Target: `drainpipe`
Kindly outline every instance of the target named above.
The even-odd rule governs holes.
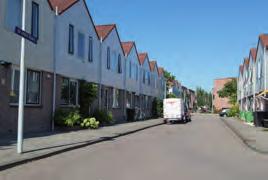
[[[256,76],[256,73],[255,75],[256,71],[256,63],[253,67],[253,75],[252,73],[253,77],[253,112],[255,112],[256,107],[255,103],[257,102],[255,100],[256,96],[256,78],[255,80]]]
[[[128,57],[127,53],[124,57],[124,63],[125,61],[124,66],[123,78],[124,84],[124,94],[123,92],[124,96],[123,101],[124,115],[127,120],[126,102],[127,96],[126,80],[126,69],[127,55]],[[132,93],[131,96],[131,102],[133,105],[132,97]]]
[[[51,129],[53,132],[55,128],[54,125],[54,120],[56,108],[56,85],[57,87],[56,80],[56,69],[57,71],[56,64],[56,52],[57,44],[56,40],[57,30],[57,21],[58,11],[58,7],[56,7],[54,19],[54,33],[53,31],[54,37],[53,44],[54,48],[53,57],[53,97],[52,114],[52,118]]]
[[[267,68],[266,55],[266,48],[264,48],[264,67],[265,69],[264,74],[265,72],[264,79],[264,90],[267,90]]]
[[[99,58],[99,81],[98,96],[98,107],[100,111],[101,109],[102,104],[101,100],[101,96],[102,84],[101,86],[102,80],[102,46],[103,40],[101,36],[100,42],[100,46],[99,50],[100,48],[99,54],[100,52],[99,56],[100,60]]]

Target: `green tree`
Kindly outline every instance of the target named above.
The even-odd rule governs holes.
[[[235,105],[237,101],[237,81],[238,80],[234,79],[233,80],[228,82],[224,85],[223,89],[222,89],[217,92],[219,96],[219,97],[224,98],[229,98],[229,100],[230,104]]]
[[[93,83],[89,83],[83,80],[80,81],[79,92],[79,98],[80,108],[80,112],[83,118],[85,118],[89,117],[90,113],[90,108],[92,104],[96,99],[97,97],[98,87],[97,85]]]
[[[200,87],[197,87],[196,92],[197,103],[197,107],[201,107],[206,106],[211,108],[212,106],[212,95],[211,93],[206,91]]]

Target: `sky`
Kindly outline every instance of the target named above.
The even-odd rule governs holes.
[[[218,78],[231,77],[237,77],[239,65],[243,62],[244,57],[248,57],[250,48],[257,46],[258,36],[263,33],[268,33],[268,1],[262,0],[159,0],[86,0],[95,24],[109,24],[113,23],[117,24],[120,37],[122,41],[135,41],[139,52],[148,52],[150,59],[157,60],[158,64],[176,76],[177,79],[185,86],[194,90],[198,85],[210,92],[213,87],[213,80]]]

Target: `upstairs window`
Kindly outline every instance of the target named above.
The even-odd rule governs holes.
[[[6,8],[5,21],[5,25],[7,29],[13,32],[15,31],[15,28],[16,26],[21,27],[22,21],[21,23],[22,17],[22,0],[9,0],[7,1],[6,2]]]
[[[122,68],[121,59],[121,55],[119,53],[118,58],[118,73],[121,74],[122,72]]]
[[[138,77],[139,71],[138,65],[136,63],[136,81],[138,81]]]
[[[89,41],[88,52],[88,60],[89,62],[93,62],[93,41],[92,37],[89,37]]]
[[[70,24],[69,27],[69,37],[68,50],[69,55],[70,54],[74,54],[74,26]]]
[[[111,67],[110,54],[110,47],[107,47],[107,69],[110,69]]]
[[[32,12],[31,27],[31,35],[34,37],[38,39],[39,35],[39,5],[37,3],[33,2],[32,3]]]
[[[85,57],[85,36],[84,34],[79,32],[78,35],[78,56],[80,59],[84,59]]]
[[[131,61],[129,61],[129,78],[131,78],[132,70]]]

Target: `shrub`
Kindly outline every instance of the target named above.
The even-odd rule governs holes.
[[[153,118],[163,117],[163,101],[156,98],[154,98],[152,105],[152,112]]]
[[[61,108],[56,110],[54,120],[56,125],[60,126],[73,127],[76,125],[79,125],[81,118],[81,117],[78,110],[76,109],[61,109]]]
[[[111,112],[107,112],[106,110],[96,110],[93,114],[93,115],[96,119],[96,120],[100,122],[101,125],[109,125],[114,123],[113,118],[113,116]]]
[[[84,119],[82,123],[79,125],[83,128],[85,128],[98,129],[99,127],[100,122],[95,119],[97,118],[87,118],[85,119]]]
[[[235,106],[232,106],[230,110],[227,114],[228,117],[239,117],[240,112],[239,107],[238,105],[233,105]]]
[[[98,86],[96,84],[92,83],[87,83],[86,81],[82,80],[79,84],[79,98],[80,110],[81,116],[85,118],[89,116],[90,112],[90,108],[93,103],[96,99],[97,98]]]

